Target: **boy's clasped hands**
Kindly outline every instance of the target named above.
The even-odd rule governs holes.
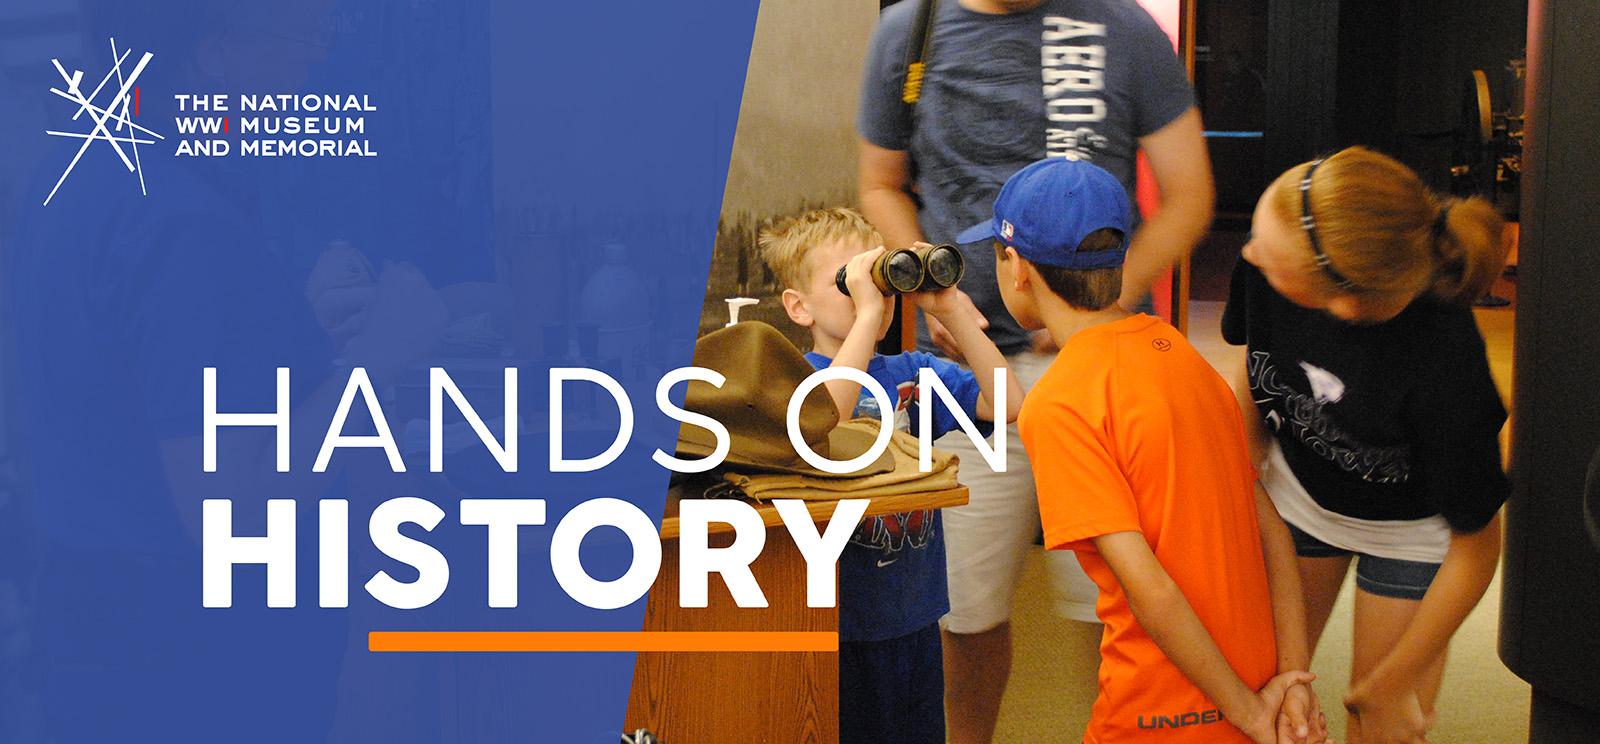
[[[1233,723],[1258,744],[1335,744],[1328,736],[1325,716],[1320,709],[1318,699],[1311,685],[1316,675],[1305,671],[1290,671],[1274,677],[1257,694],[1258,709],[1254,715]]]

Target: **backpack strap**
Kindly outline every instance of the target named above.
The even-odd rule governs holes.
[[[932,32],[936,17],[938,0],[922,0],[915,18],[906,52],[906,75],[902,90],[902,100],[906,105],[908,115],[919,99],[927,61],[930,57]]]
[[[911,35],[906,48],[905,78],[902,88],[903,115],[908,144],[915,125],[915,105],[919,101],[926,70],[926,63],[931,57],[931,44],[937,12],[938,0],[921,0],[911,28]],[[918,169],[914,157],[910,163],[909,183],[907,189],[920,212],[922,203],[914,185],[916,181]]]

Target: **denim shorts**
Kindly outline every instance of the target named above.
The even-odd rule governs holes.
[[[1442,564],[1394,559],[1359,553],[1327,544],[1286,522],[1292,537],[1297,555],[1308,558],[1330,558],[1356,556],[1356,577],[1358,589],[1377,596],[1411,600],[1421,600]]]

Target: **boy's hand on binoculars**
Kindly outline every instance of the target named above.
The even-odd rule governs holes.
[[[941,320],[947,326],[953,323],[959,323],[969,317],[962,312],[968,307],[975,308],[966,294],[953,287],[914,292],[909,295],[920,310]],[[986,323],[979,312],[975,317]]]
[[[874,283],[870,274],[873,264],[887,250],[882,246],[853,256],[846,264],[846,285],[855,307],[857,319],[870,318],[875,321],[881,316],[886,299]]]
[[[986,329],[989,324],[985,316],[976,307],[966,293],[954,287],[932,292],[918,292],[912,294],[914,301],[923,312],[932,340],[948,358],[958,362],[964,362],[965,358],[954,335],[948,326],[952,324],[974,323],[980,331]]]

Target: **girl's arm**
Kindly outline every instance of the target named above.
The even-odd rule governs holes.
[[[1413,473],[1422,471],[1428,500],[1452,526],[1449,546],[1437,574],[1392,648],[1363,679],[1353,680],[1345,705],[1355,715],[1364,736],[1381,742],[1396,737],[1420,737],[1430,723],[1415,691],[1424,671],[1442,657],[1453,634],[1481,599],[1496,571],[1501,548],[1501,523],[1498,513],[1508,492],[1497,435],[1507,417],[1489,368],[1481,337],[1469,313],[1440,319],[1438,327],[1430,330],[1431,355],[1413,373],[1413,390],[1402,410]]]
[[[1346,705],[1358,709],[1373,703],[1395,699],[1414,689],[1423,671],[1445,652],[1448,642],[1469,613],[1480,601],[1496,571],[1501,549],[1501,519],[1497,514],[1484,528],[1474,533],[1454,533],[1442,565],[1409,624],[1390,653],[1364,679],[1353,681]]]

